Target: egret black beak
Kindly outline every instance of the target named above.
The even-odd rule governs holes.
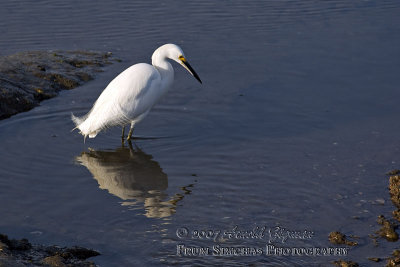
[[[182,66],[190,72],[202,85],[202,82],[200,78],[191,66],[183,56],[179,57],[180,61],[181,59],[182,65]]]

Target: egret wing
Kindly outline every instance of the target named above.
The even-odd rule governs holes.
[[[148,111],[158,100],[162,94],[161,85],[161,77],[158,71],[151,65],[142,63],[133,66],[132,69],[128,69],[126,74],[129,78],[123,79],[123,83],[119,85],[118,91],[119,99],[119,107],[121,111],[128,120],[131,121]]]

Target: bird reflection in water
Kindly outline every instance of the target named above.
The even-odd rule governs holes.
[[[86,152],[82,152],[81,155],[76,157],[77,162],[86,167],[97,181],[101,189],[106,189],[110,193],[118,197],[123,200],[121,204],[135,209],[141,207],[140,203],[143,203],[145,211],[145,216],[151,218],[163,218],[168,217],[175,213],[177,203],[186,195],[191,193],[191,188],[193,184],[180,188],[182,192],[176,194],[168,199],[168,195],[164,192],[168,189],[168,178],[161,168],[158,162],[154,161],[151,155],[145,153],[135,145],[135,150],[129,141],[129,147],[122,147],[118,148],[114,151],[98,151],[91,149]]]

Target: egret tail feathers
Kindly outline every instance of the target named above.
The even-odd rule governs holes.
[[[74,123],[76,127],[75,127],[70,131],[74,131],[75,129],[79,129],[79,125],[83,123],[85,119],[85,117],[77,117],[73,115],[75,114],[71,113],[71,118]]]
[[[85,141],[87,137],[91,138],[95,138],[101,129],[100,129],[93,131],[90,126],[90,122],[86,119],[88,119],[87,116],[78,117],[74,116],[71,112],[71,118],[74,123],[76,127],[71,130],[72,131],[79,128],[80,134],[84,135],[84,139]]]

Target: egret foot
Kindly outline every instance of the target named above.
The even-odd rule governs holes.
[[[134,152],[134,151],[131,140],[127,140],[128,145],[130,150],[130,152]],[[136,144],[135,145],[136,147]]]

